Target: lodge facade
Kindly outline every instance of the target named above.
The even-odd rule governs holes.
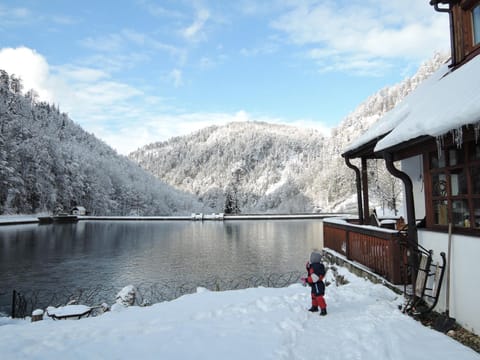
[[[480,0],[431,0],[430,4],[440,13],[448,14],[450,21],[451,61],[443,67],[382,119],[345,149],[343,155],[347,166],[356,173],[358,219],[324,221],[324,245],[347,258],[363,264],[396,285],[411,282],[414,288],[417,274],[408,275],[406,263],[413,261],[411,252],[419,248],[428,249],[433,264],[442,262],[442,253],[449,255],[450,265],[446,270],[449,276],[449,284],[445,284],[446,278],[441,281],[442,287],[434,309],[439,312],[449,309],[459,323],[476,334],[480,334],[480,314],[477,303],[480,293],[480,266],[478,260],[480,252],[480,55],[480,11]],[[372,159],[384,159],[386,167],[391,174],[401,180],[404,186],[405,219],[407,224],[403,231],[370,227],[370,207],[368,195],[368,162]],[[450,297],[446,296],[447,286]]]

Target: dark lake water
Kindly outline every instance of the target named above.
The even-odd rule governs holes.
[[[130,284],[147,289],[155,288],[151,295],[153,301],[161,300],[157,287],[170,287],[171,297],[189,291],[196,286],[227,288],[243,287],[241,280],[251,280],[246,286],[264,285],[256,282],[294,272],[302,272],[311,251],[322,247],[322,220],[243,220],[198,222],[190,221],[81,221],[75,224],[30,225],[0,226],[0,311],[9,313],[12,289],[24,292],[38,291],[42,295],[79,289],[97,289],[109,304],[114,300],[115,294],[125,286]]]

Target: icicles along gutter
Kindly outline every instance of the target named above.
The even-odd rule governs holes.
[[[463,142],[463,126],[458,127],[458,128],[450,130],[449,133],[452,135],[452,139],[458,149],[462,148]],[[439,158],[443,157],[442,156],[442,150],[445,146],[445,137],[449,134],[447,133],[437,136],[436,137],[437,153]],[[480,120],[474,124],[468,125],[465,127],[473,126],[474,132],[475,143],[478,143],[480,136]]]

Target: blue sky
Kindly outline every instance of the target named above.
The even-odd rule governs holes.
[[[0,0],[0,67],[23,78],[26,89],[35,88],[41,99],[55,103],[76,122],[124,154],[148,143],[186,134],[206,126],[234,121],[264,121],[316,128],[327,132],[370,95],[413,74],[421,62],[433,56],[434,51],[449,51],[449,27],[447,14],[436,13],[427,0],[336,0],[270,0],[266,1],[242,0],[235,1],[219,0],[126,0],[120,1]]]

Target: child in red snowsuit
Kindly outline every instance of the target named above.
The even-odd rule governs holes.
[[[327,315],[326,304],[324,297],[325,291],[325,285],[323,279],[326,273],[325,267],[321,261],[322,257],[320,253],[316,252],[312,252],[310,256],[310,261],[306,263],[307,276],[304,281],[311,287],[311,293],[312,305],[309,311],[314,312],[318,312],[320,307],[320,315]]]

